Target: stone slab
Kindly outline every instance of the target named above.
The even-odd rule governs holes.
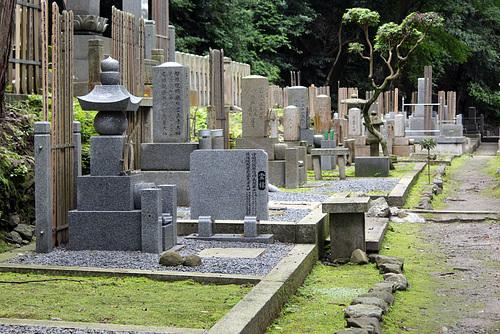
[[[365,221],[365,234],[366,250],[372,252],[378,252],[381,246],[386,232],[388,227],[388,218],[379,218],[367,217]]]
[[[322,213],[354,213],[367,212],[369,208],[370,197],[355,197],[343,198],[335,197],[331,196],[322,203]]]
[[[267,220],[268,216],[268,155],[262,150],[199,150],[191,153],[191,218],[196,219],[200,216],[210,216],[214,219],[239,219],[243,220],[245,216],[255,216],[259,220]]]
[[[357,157],[355,163],[355,177],[389,177],[389,156],[381,156],[379,157]]]
[[[140,183],[143,175],[137,174],[129,176],[81,176],[77,178],[77,209],[80,211],[126,211],[134,209],[134,185]]]
[[[414,145],[411,145],[407,146],[393,146],[392,149],[392,154],[398,156],[408,156],[413,153],[415,153],[415,147]],[[396,136],[395,139],[397,138]]]
[[[251,137],[266,137],[268,102],[269,83],[266,77],[256,75],[252,75],[241,78],[241,85],[242,93],[241,97],[242,117],[242,135],[244,138]]]
[[[282,187],[286,186],[285,185],[285,160],[276,160],[272,161],[268,162],[269,179],[269,183],[275,186]]]
[[[187,239],[194,239],[208,241],[212,241],[235,242],[256,242],[269,244],[274,242],[274,238],[273,234],[262,234],[256,237],[245,237],[240,234],[215,234],[210,237],[199,237],[196,233],[185,237]]]
[[[176,185],[177,191],[177,206],[190,206],[190,180],[189,182],[190,175],[190,171],[141,171],[142,176],[144,182],[151,182],[157,185]]]
[[[69,226],[69,246],[71,250],[108,250],[131,251],[141,251],[141,211],[137,210],[129,211],[80,211],[74,210],[68,212]]]
[[[236,138],[235,145],[236,149],[260,149],[264,150],[267,154],[269,160],[274,160],[275,153],[274,152],[274,145],[279,143],[278,138],[273,138],[261,137],[263,138],[255,137],[248,137],[244,138]]]
[[[141,169],[148,171],[189,171],[190,165],[190,154],[198,149],[198,143],[143,143],[141,146]]]
[[[256,258],[262,254],[266,249],[264,248],[209,248],[201,251],[199,254],[200,257],[213,257],[234,258]]]

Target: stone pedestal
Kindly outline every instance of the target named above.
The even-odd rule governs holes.
[[[329,214],[330,232],[331,256],[331,260],[350,258],[351,254],[354,250],[359,249],[366,251],[365,230],[365,217],[364,213],[368,211],[370,198],[366,197],[342,198],[331,197],[322,203],[322,211]]]

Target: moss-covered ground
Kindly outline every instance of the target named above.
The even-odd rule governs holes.
[[[0,273],[0,317],[8,318],[88,322],[192,328],[210,328],[228,311],[248,293],[252,287],[244,285],[206,285],[189,281],[171,282],[154,281],[146,278],[134,278],[130,277],[116,278],[52,276],[32,274]]]

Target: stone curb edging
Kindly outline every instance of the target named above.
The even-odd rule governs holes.
[[[292,250],[293,256],[285,258],[256,286],[236,305],[213,326],[208,332],[210,334],[257,334],[264,333],[266,329],[275,319],[290,296],[294,294],[305,278],[308,275],[318,258],[318,248],[314,245],[303,245],[298,245]]]
[[[417,163],[414,168],[403,176],[388,196],[387,201],[390,207],[395,207],[393,206],[401,207],[404,205],[405,201],[408,196],[410,188],[416,181],[420,173],[426,165],[426,163]]]
[[[116,331],[142,332],[147,333],[190,334],[201,334],[206,332],[206,330],[202,329],[179,328],[165,327],[141,326],[97,323],[68,322],[64,321],[49,321],[25,319],[18,319],[0,318],[0,325],[31,326],[51,327],[62,328],[85,329],[92,329]]]

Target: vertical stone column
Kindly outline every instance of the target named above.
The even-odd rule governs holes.
[[[331,128],[331,97],[324,95],[316,96],[315,111],[315,116],[319,116],[321,124],[320,133],[323,133]]]
[[[171,25],[169,25],[169,40],[168,57],[168,61],[171,62],[175,62],[175,52],[176,48],[175,47],[175,26]]]
[[[290,105],[285,107],[283,111],[283,123],[284,127],[283,132],[283,136],[285,141],[293,141],[300,140],[300,117],[299,110],[295,105]]]
[[[47,253],[52,250],[52,192],[51,161],[51,147],[50,122],[35,122],[34,127],[35,134],[34,139],[35,171],[35,205],[36,227],[36,252]]]
[[[297,147],[292,148],[287,148],[285,152],[285,187],[288,189],[293,189],[298,188],[299,184],[299,168],[298,164],[299,156],[299,152]]]
[[[396,116],[395,114],[394,125],[394,133],[395,137],[404,137],[405,135],[405,116],[402,114],[397,114]]]
[[[93,39],[88,41],[88,59],[89,81],[89,90],[92,90],[94,86],[100,84],[100,65],[103,58],[103,40],[97,39]]]
[[[177,185],[159,185],[158,188],[161,189],[162,199],[162,213],[170,213],[172,217],[173,231],[173,245],[175,246],[177,243]]]
[[[267,121],[266,117],[268,108],[268,78],[261,76],[253,75],[242,78],[242,137],[266,137]]]
[[[73,131],[74,153],[74,159],[73,157],[74,165],[74,204],[76,207],[77,199],[77,178],[82,175],[82,165],[81,142],[81,123],[77,121],[73,121]]]
[[[305,129],[309,129],[310,119],[309,121],[308,100],[308,88],[301,86],[294,86],[288,88],[288,105],[292,105],[296,106],[299,110],[299,118],[300,122],[299,125],[301,130]]]
[[[162,223],[161,217],[162,213],[162,198],[161,194],[162,190],[158,188],[151,188],[149,189],[145,189],[141,191],[141,203],[142,207],[141,214],[141,249],[143,252],[154,253],[159,253],[163,250],[162,239],[162,233],[161,229]]]
[[[350,108],[348,112],[348,136],[351,137],[357,137],[362,135],[362,130],[361,113],[361,109],[357,108]]]
[[[152,59],[151,51],[156,48],[156,22],[153,20],[145,20],[144,32],[145,36],[144,35],[145,43],[145,58],[148,59]]]

